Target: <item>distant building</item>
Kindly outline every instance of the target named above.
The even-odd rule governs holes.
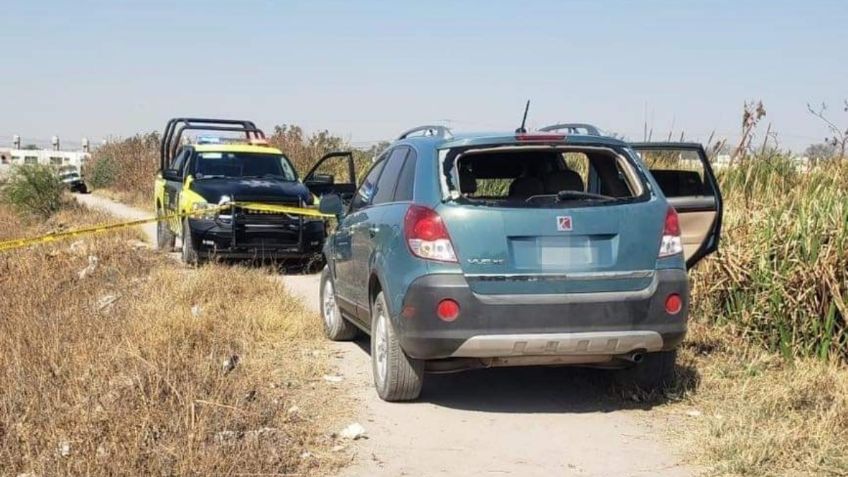
[[[71,151],[61,150],[59,137],[54,135],[51,139],[52,149],[37,149],[21,148],[22,137],[16,134],[12,136],[12,148],[0,148],[0,165],[8,166],[21,165],[32,165],[36,164],[49,165],[57,167],[72,166],[80,169],[90,157],[89,150],[89,140],[83,136],[81,143],[81,150]]]
[[[70,165],[79,168],[83,166],[90,157],[89,153],[81,151],[41,150],[17,149],[0,149],[0,164],[16,165],[33,164],[39,164],[57,166],[66,166]]]
[[[33,149],[21,148],[21,137],[16,134],[12,136],[12,148],[0,148],[0,176],[8,172],[12,166],[42,164],[64,169],[73,168],[80,170],[89,159],[89,142],[87,138],[82,138],[82,150],[71,151],[61,150],[58,135],[51,138],[52,149]]]

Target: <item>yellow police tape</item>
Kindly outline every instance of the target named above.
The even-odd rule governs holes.
[[[235,207],[252,210],[283,213],[291,215],[297,215],[326,218],[335,217],[330,214],[324,214],[315,209],[251,202],[233,202],[214,207],[185,213],[175,213],[154,217],[112,224],[101,225],[48,234],[36,237],[17,239],[0,242],[0,252],[81,236],[104,232],[166,220],[207,214]]]

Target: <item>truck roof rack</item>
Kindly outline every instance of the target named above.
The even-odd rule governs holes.
[[[564,123],[560,124],[556,124],[540,128],[539,131],[545,132],[549,132],[565,130],[570,131],[568,132],[579,134],[581,130],[585,131],[587,135],[597,136],[601,136],[599,129],[593,125],[585,123]]]
[[[242,120],[199,118],[173,118],[167,122],[160,146],[160,169],[164,170],[174,157],[179,146],[184,132],[188,130],[222,131],[243,132],[248,140],[255,139],[265,139],[264,132],[256,127],[252,121]]]
[[[448,137],[452,136],[451,130],[445,126],[435,125],[423,125],[405,131],[398,136],[397,140],[403,140],[418,132],[422,132],[421,136],[427,136]]]

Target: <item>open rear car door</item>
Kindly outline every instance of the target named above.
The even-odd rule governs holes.
[[[342,151],[336,151],[327,154],[317,161],[304,178],[303,182],[311,192],[320,198],[324,194],[330,193],[339,194],[344,204],[348,204],[356,191],[356,179],[352,152]]]
[[[722,220],[723,204],[719,186],[702,145],[694,143],[656,142],[630,144],[640,155],[671,205],[675,208],[679,216],[683,246],[687,269],[691,268],[702,259],[718,249]]]

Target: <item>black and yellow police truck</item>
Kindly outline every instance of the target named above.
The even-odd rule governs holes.
[[[319,258],[326,235],[327,225],[325,218],[310,212],[315,210],[322,194],[331,192],[346,197],[352,196],[356,189],[353,160],[351,152],[334,152],[323,156],[301,180],[292,164],[282,151],[269,145],[264,133],[251,121],[222,119],[174,118],[167,123],[161,142],[159,171],[155,180],[155,206],[158,217],[157,249],[173,250],[176,237],[182,238],[181,254],[185,263],[195,263],[212,257],[250,259],[289,259],[307,261]],[[326,170],[344,171],[341,182],[337,174],[319,173]]]

